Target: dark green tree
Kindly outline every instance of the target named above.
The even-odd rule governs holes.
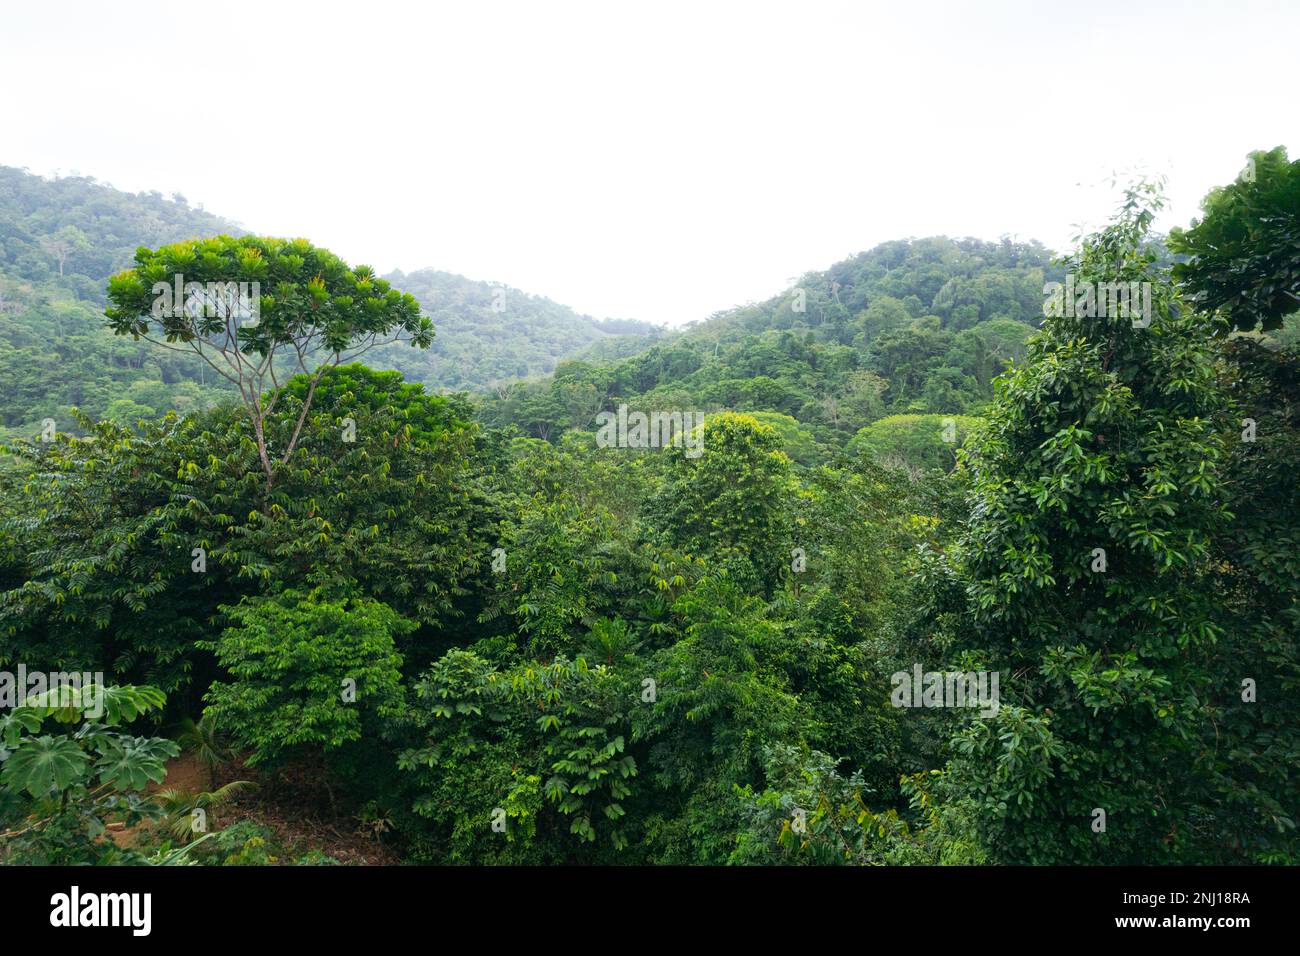
[[[1196,745],[1212,722],[1207,696],[1228,679],[1214,648],[1225,633],[1213,598],[1213,540],[1230,516],[1220,470],[1226,454],[1212,344],[1215,322],[1180,305],[1145,236],[1160,202],[1158,187],[1142,184],[1130,189],[1114,223],[1086,240],[1066,264],[1078,283],[1149,282],[1154,300],[1150,325],[1137,316],[1050,317],[1030,344],[1026,362],[1000,381],[987,427],[976,432],[969,449],[971,519],[961,548],[976,631],[974,645],[1003,676],[1001,709],[993,719],[976,718],[957,742],[952,772],[978,801],[989,844],[1003,860],[1023,862],[1151,863],[1176,859],[1197,807]],[[1093,827],[1105,812],[1104,833]]]
[[[1203,217],[1186,230],[1174,229],[1170,236],[1170,249],[1192,258],[1175,266],[1173,275],[1183,284],[1188,301],[1198,309],[1210,313],[1221,312],[1233,328],[1248,331],[1260,326],[1266,331],[1280,328],[1285,317],[1300,310],[1300,159],[1289,163],[1285,147],[1251,153],[1246,168],[1234,183],[1211,191],[1202,203]]]
[[[401,658],[393,639],[416,626],[376,600],[288,590],[269,598],[248,600],[224,610],[233,623],[214,641],[200,642],[199,646],[212,650],[231,679],[214,682],[208,690],[209,712],[218,723],[231,728],[232,737],[249,751],[249,764],[278,764],[307,748],[328,752],[360,739],[368,722],[399,717],[402,713]]]

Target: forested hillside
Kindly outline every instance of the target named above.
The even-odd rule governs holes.
[[[596,320],[543,297],[533,296],[507,286],[469,280],[454,274],[427,269],[404,274],[398,270],[385,278],[416,296],[439,332],[429,351],[413,353],[400,347],[384,349],[370,365],[399,370],[409,379],[447,390],[479,392],[504,386],[520,378],[551,373],[560,359],[588,348],[619,347],[624,340],[633,343],[663,334],[658,327],[632,320]]]
[[[1043,285],[1064,276],[1041,244],[935,238],[887,243],[800,280],[794,287],[764,302],[721,314],[621,362],[565,360],[550,379],[520,383],[486,406],[485,415],[494,424],[513,423],[530,435],[553,438],[568,428],[589,429],[597,410],[625,401],[663,409],[763,411],[782,434],[788,451],[797,446],[824,454],[841,448],[868,426],[886,419],[861,441],[886,433],[915,461],[943,459],[937,416],[978,416],[992,397],[992,381],[1013,361],[1024,357],[1027,339],[1042,318]]]
[[[438,331],[401,275],[389,282],[305,240],[226,236],[144,249],[107,283],[106,325],[117,335],[163,337],[238,371],[240,388],[212,407],[130,423],[107,417],[7,445],[0,490],[0,682],[15,671],[100,674],[63,697],[44,685],[0,716],[0,861],[11,863],[330,863],[345,831],[396,861],[467,864],[1296,864],[1300,856],[1300,350],[1293,337],[1300,284],[1300,168],[1280,149],[1252,154],[1252,174],[1210,194],[1201,219],[1163,239],[1151,232],[1164,193],[1147,180],[1127,187],[1111,221],[1052,266],[1040,246],[937,238],[887,244],[811,276],[772,300],[723,315],[613,363],[563,361],[554,375],[482,400],[443,394],[348,358],[397,333],[417,356]],[[152,283],[185,267],[202,279],[263,280],[273,289],[256,324],[222,335],[220,317],[152,312]],[[1044,309],[1045,284],[1068,276],[1070,289],[1145,288],[1142,313],[1082,294],[1066,312]],[[311,359],[286,383],[273,373],[285,353]]]
[[[96,419],[108,417],[127,422],[173,410],[184,413],[211,405],[229,385],[197,357],[110,335],[102,325],[107,277],[130,266],[136,249],[222,234],[244,235],[239,225],[190,206],[183,196],[122,192],[88,177],[48,179],[9,167],[0,167],[0,392],[7,397],[0,415],[0,435],[32,435],[47,417],[61,427],[75,428],[74,406]],[[411,379],[437,390],[485,390],[518,377],[549,373],[563,356],[606,343],[613,348],[660,334],[654,326],[630,320],[594,320],[549,300],[430,269],[406,275],[393,275],[437,321],[437,337],[431,349],[414,354],[403,347],[379,349],[367,357],[372,366],[399,368]]]
[[[110,416],[126,421],[171,410],[186,411],[206,406],[216,398],[213,378],[200,360],[111,335],[103,323],[107,276],[129,266],[136,249],[221,233],[243,234],[237,225],[190,206],[181,195],[165,198],[159,193],[128,194],[84,176],[50,180],[10,167],[0,167],[0,391],[6,398],[0,413],[0,433],[30,435],[46,417],[65,427],[73,426],[71,407],[77,406],[96,418]]]
[[[370,351],[365,360],[436,389],[486,394],[485,419],[493,424],[515,423],[526,434],[554,438],[568,427],[589,427],[597,409],[615,401],[640,400],[662,407],[762,411],[806,460],[855,441],[891,444],[895,460],[953,464],[952,449],[934,445],[935,420],[924,415],[976,415],[991,396],[991,382],[1008,361],[1023,355],[1025,340],[1040,315],[1042,283],[1055,276],[1049,253],[1038,244],[936,238],[888,243],[804,278],[793,288],[765,302],[733,310],[674,334],[635,320],[595,320],[548,300],[510,288],[431,270],[390,274],[387,279],[415,296],[435,324],[435,339],[427,352],[397,344]],[[5,167],[0,174],[0,381],[8,399],[0,421],[5,433],[30,435],[45,418],[75,429],[73,406],[94,417],[127,422],[173,410],[184,413],[211,405],[230,385],[197,357],[106,334],[101,322],[106,278],[129,265],[136,248],[222,233],[242,235],[239,226],[189,206],[182,197],[123,193],[89,178],[46,179]]]

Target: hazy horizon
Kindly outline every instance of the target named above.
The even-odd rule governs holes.
[[[215,21],[203,12],[160,3],[127,21],[94,4],[74,2],[54,11],[12,10],[1,41],[0,77],[12,88],[38,77],[43,95],[14,100],[0,162],[44,175],[78,172],[127,191],[174,192],[257,233],[302,236],[380,271],[434,269],[513,286],[598,318],[632,318],[675,327],[779,292],[791,280],[889,240],[924,236],[1035,239],[1058,251],[1068,248],[1076,226],[1100,224],[1116,205],[1106,181],[1120,143],[1127,167],[1168,176],[1169,206],[1156,228],[1187,224],[1207,190],[1234,178],[1248,150],[1300,145],[1289,44],[1300,25],[1300,13],[1279,3],[1242,3],[1231,15],[1204,5],[1097,3],[1084,10],[1046,10],[1018,1],[992,6],[813,3],[795,12],[767,5],[663,6],[652,16],[585,3],[550,11],[513,3],[451,9],[372,4],[361,28],[343,5],[320,4],[311,22],[275,8],[234,3]],[[1213,41],[1215,70],[1188,70],[1186,58]],[[1205,115],[1216,116],[1212,141],[1196,135]],[[197,36],[199,67],[177,50]],[[77,72],[48,69],[71,56],[83,66]]]

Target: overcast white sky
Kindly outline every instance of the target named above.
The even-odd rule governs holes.
[[[5,1],[0,8],[0,164],[94,176],[123,189],[176,192],[259,233],[301,236],[382,270],[432,267],[503,282],[595,314],[678,324],[781,291],[788,280],[889,239],[936,234],[1034,238],[1061,249],[1079,223],[1103,220],[1115,199],[1103,183],[1112,171],[1140,167],[1168,174],[1172,206],[1161,228],[1187,223],[1207,189],[1234,178],[1248,150],[1283,145],[1300,155],[1299,2],[1173,3],[1101,0],[986,3],[656,2],[224,2],[215,4]]]

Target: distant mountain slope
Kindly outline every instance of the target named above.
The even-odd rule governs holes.
[[[247,231],[235,223],[190,206],[182,197],[164,198],[160,193],[126,193],[88,177],[48,179],[12,167],[0,167],[0,395],[0,434],[31,434],[45,417],[54,419],[59,429],[73,428],[73,405],[95,418],[110,416],[125,420],[202,406],[218,399],[227,386],[197,358],[111,335],[104,328],[105,287],[108,276],[131,266],[135,249],[221,234],[241,235]],[[628,320],[594,320],[553,301],[504,288],[499,312],[493,309],[496,286],[433,270],[393,275],[398,287],[417,296],[435,321],[435,341],[428,353],[397,345],[367,354],[366,361],[373,366],[394,368],[437,389],[482,391],[521,376],[548,373],[563,356],[592,347],[610,347],[617,354],[631,354],[637,340],[659,332],[649,324]]]
[[[126,193],[85,177],[46,179],[15,168],[0,167],[0,393],[6,397],[0,408],[0,432],[29,434],[42,419],[53,418],[60,429],[72,428],[71,406],[77,405],[96,418],[111,415],[127,419],[213,402],[219,393],[199,359],[114,336],[104,328],[105,284],[108,276],[130,265],[137,246],[156,246],[199,236],[244,233],[237,224],[188,205],[182,197],[167,200],[158,193]]]
[[[104,281],[112,274],[130,266],[136,248],[142,245],[152,246],[219,234],[242,235],[246,231],[233,222],[192,207],[178,193],[169,200],[157,192],[135,194],[119,191],[90,177],[46,179],[16,168],[0,166],[0,270],[12,278],[37,283],[63,277],[63,285],[88,301],[105,302]]]
[[[369,364],[399,369],[408,378],[446,389],[480,391],[526,377],[550,373],[562,357],[611,342],[639,339],[662,334],[656,326],[635,320],[598,320],[540,296],[532,295],[504,285],[468,279],[458,275],[429,268],[407,273],[396,271],[384,277],[397,287],[416,296],[435,325],[435,341],[427,353],[399,346],[382,350]]]
[[[595,411],[625,401],[650,409],[729,409],[780,414],[808,440],[839,448],[864,426],[890,415],[977,414],[991,396],[991,382],[1009,361],[1023,355],[1024,343],[1041,317],[1043,282],[1061,277],[1042,244],[936,237],[889,242],[802,278],[795,286],[765,301],[718,314],[631,357],[612,362],[568,360],[559,364],[552,379],[519,384],[484,410],[489,422],[515,425],[539,437],[554,437],[567,428],[589,428]]]

